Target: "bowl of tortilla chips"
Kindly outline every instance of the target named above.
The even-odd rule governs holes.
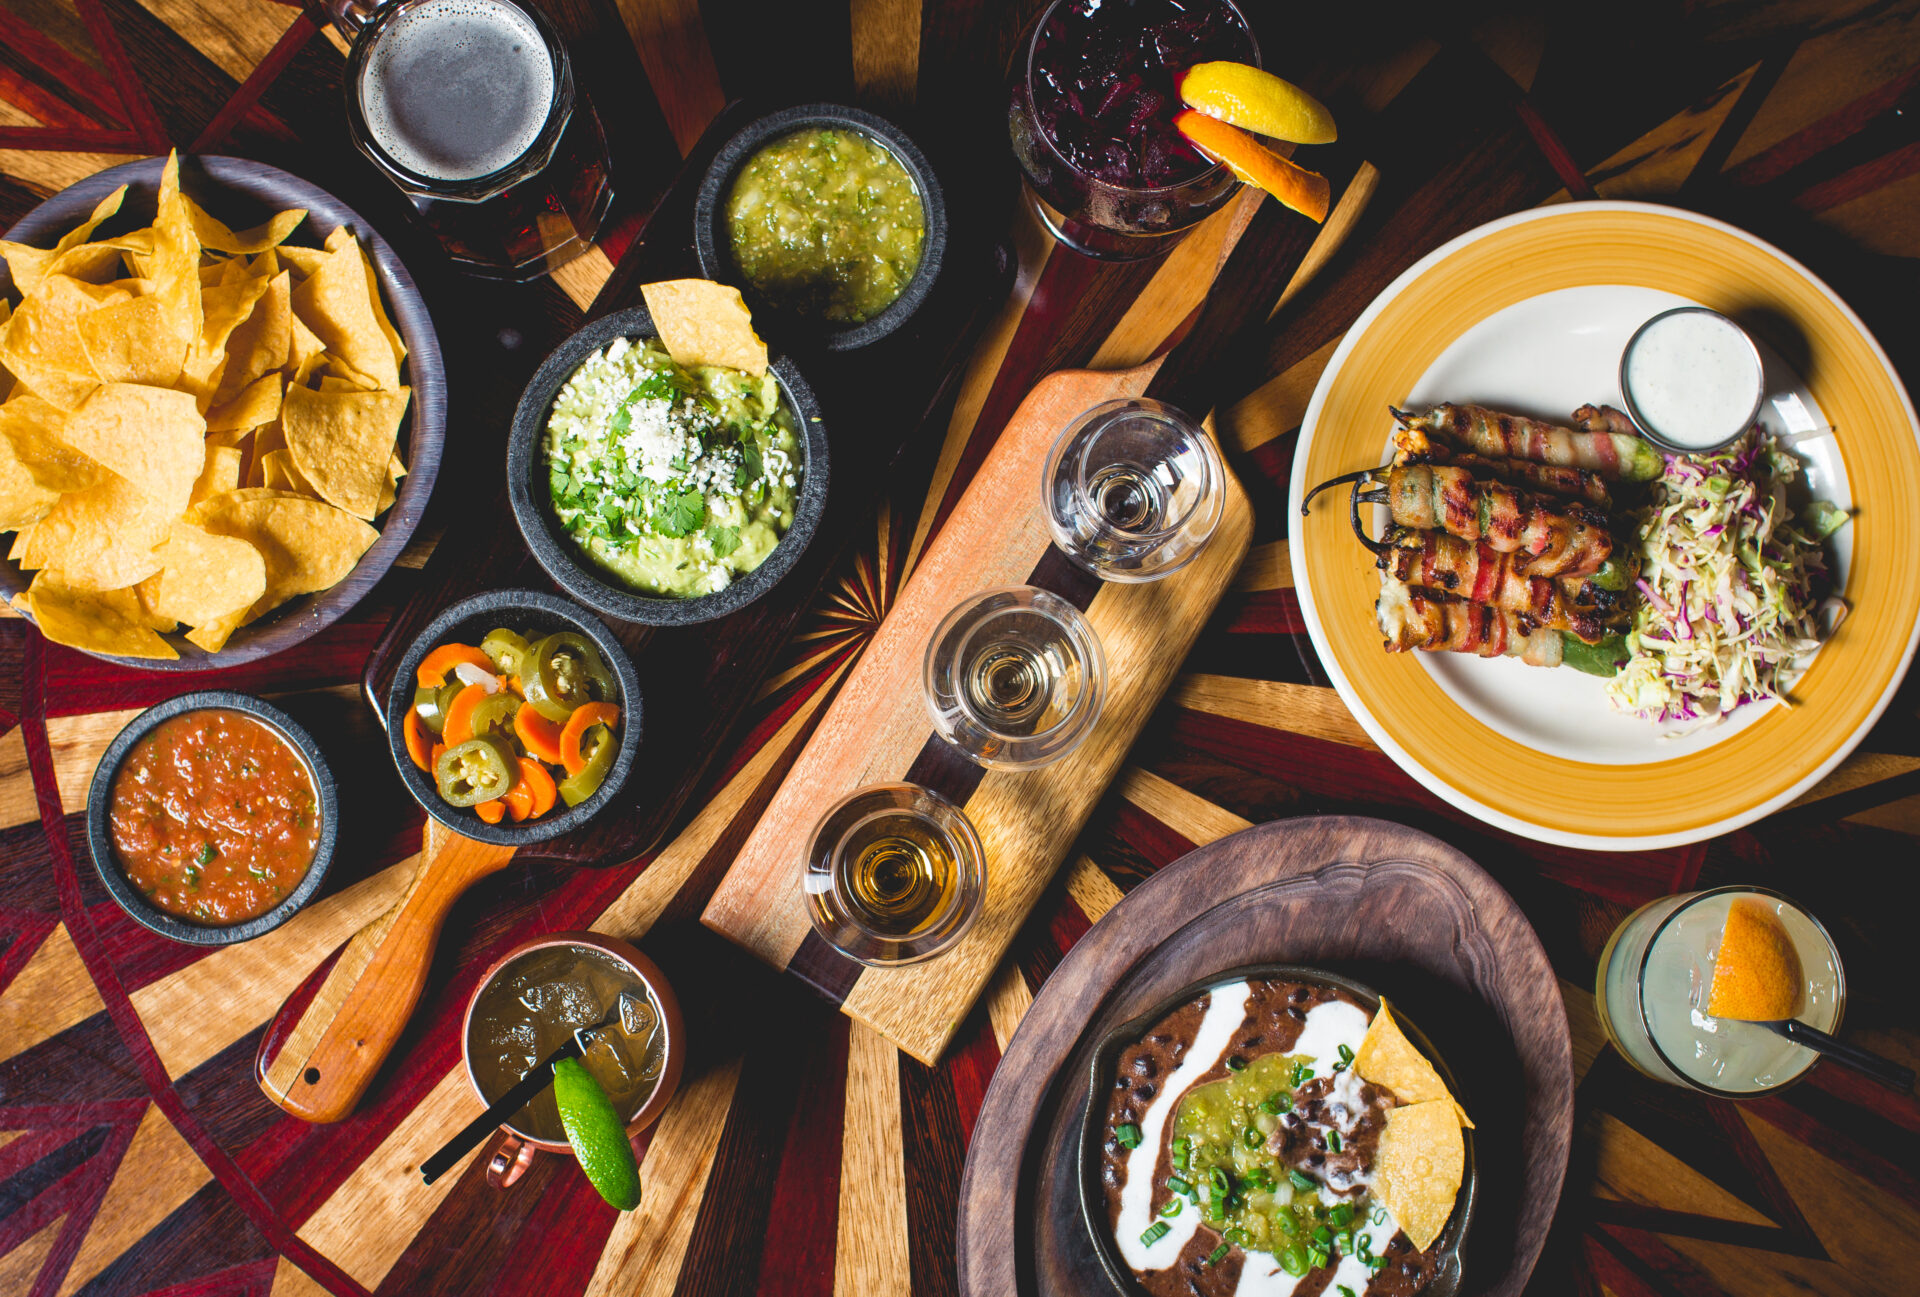
[[[445,381],[437,340],[415,285],[395,254],[361,217],[318,188],[266,165],[233,158],[169,156],[109,168],[46,201],[0,240],[0,431],[0,593],[52,641],[143,669],[201,670],[249,661],[301,642],[344,614],[393,562],[417,525],[436,475],[444,429]]]

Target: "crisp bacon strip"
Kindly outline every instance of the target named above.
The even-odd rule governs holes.
[[[1562,662],[1563,647],[1559,632],[1529,623],[1526,618],[1485,605],[1463,602],[1392,579],[1386,579],[1375,607],[1377,620],[1387,652],[1438,651],[1470,653],[1484,657],[1515,656],[1534,666],[1555,667]]]
[[[1522,460],[1589,470],[1611,480],[1647,481],[1659,476],[1664,464],[1660,454],[1631,430],[1581,431],[1472,404],[1441,403],[1422,413],[1394,409],[1393,414],[1412,430],[1453,440],[1470,452],[1487,457]]]
[[[1523,489],[1585,501],[1601,509],[1610,509],[1612,502],[1606,479],[1599,474],[1585,469],[1520,460],[1493,458],[1435,443],[1423,433],[1404,428],[1396,430],[1393,437],[1396,448],[1395,465],[1434,463],[1463,468],[1477,477],[1495,479]]]
[[[1612,553],[1613,541],[1606,516],[1577,501],[1546,501],[1499,482],[1477,482],[1466,469],[1452,465],[1409,465],[1383,470],[1386,502],[1393,525],[1421,530],[1440,529],[1465,541],[1484,542],[1498,553],[1522,552],[1526,557],[1517,570],[1527,577],[1582,577],[1598,571]]]
[[[1585,583],[1577,578],[1554,579],[1525,575],[1520,553],[1495,551],[1490,545],[1466,541],[1444,532],[1397,529],[1387,535],[1388,546],[1380,555],[1379,565],[1388,578],[1517,615],[1547,629],[1569,632],[1588,643],[1596,643],[1608,633],[1605,617],[1586,595]]]

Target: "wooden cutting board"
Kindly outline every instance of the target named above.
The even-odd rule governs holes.
[[[1212,540],[1193,563],[1168,578],[1145,584],[1106,583],[1077,568],[1050,543],[1039,486],[1048,449],[1069,422],[1096,403],[1143,394],[1159,366],[1154,362],[1121,372],[1062,371],[1043,378],[1017,409],[746,842],[703,915],[703,922],[775,967],[793,973],[913,1056],[930,1065],[938,1058],[992,975],[1012,938],[1059,865],[1246,556],[1253,513],[1240,483],[1227,473],[1225,510]],[[981,916],[958,945],[927,963],[895,969],[868,968],[840,955],[812,929],[801,895],[802,858],[809,835],[825,808],[860,787],[904,780],[931,786],[965,809],[986,849],[988,884]],[[962,599],[983,589],[1020,584],[1050,589],[1081,608],[1101,639],[1110,673],[1103,714],[1081,746],[1054,764],[1028,771],[986,771],[935,735],[922,699],[921,661],[934,626]]]

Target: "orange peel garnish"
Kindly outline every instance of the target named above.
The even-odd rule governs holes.
[[[1803,976],[1801,965],[1790,937],[1771,906],[1759,897],[1743,896],[1732,901],[1718,950],[1706,1011],[1712,1017],[1750,1021],[1780,1021],[1793,1017],[1798,1010]]]
[[[1299,87],[1257,67],[1232,61],[1213,61],[1194,65],[1181,75],[1177,87],[1181,100],[1190,108],[1254,133],[1299,144],[1329,144],[1338,137],[1333,115],[1317,100]]]
[[[1235,126],[1190,108],[1176,113],[1172,121],[1181,134],[1202,151],[1228,166],[1236,177],[1271,194],[1283,204],[1319,223],[1325,220],[1330,207],[1330,184],[1324,176],[1305,169],[1262,146],[1249,134]]]

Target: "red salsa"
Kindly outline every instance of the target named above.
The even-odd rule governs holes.
[[[169,718],[143,737],[123,759],[112,784],[109,830],[123,870],[139,890],[159,909],[199,922],[223,926],[267,913],[297,887],[313,861],[322,828],[314,784],[303,760],[278,731],[238,711],[205,708]]]

